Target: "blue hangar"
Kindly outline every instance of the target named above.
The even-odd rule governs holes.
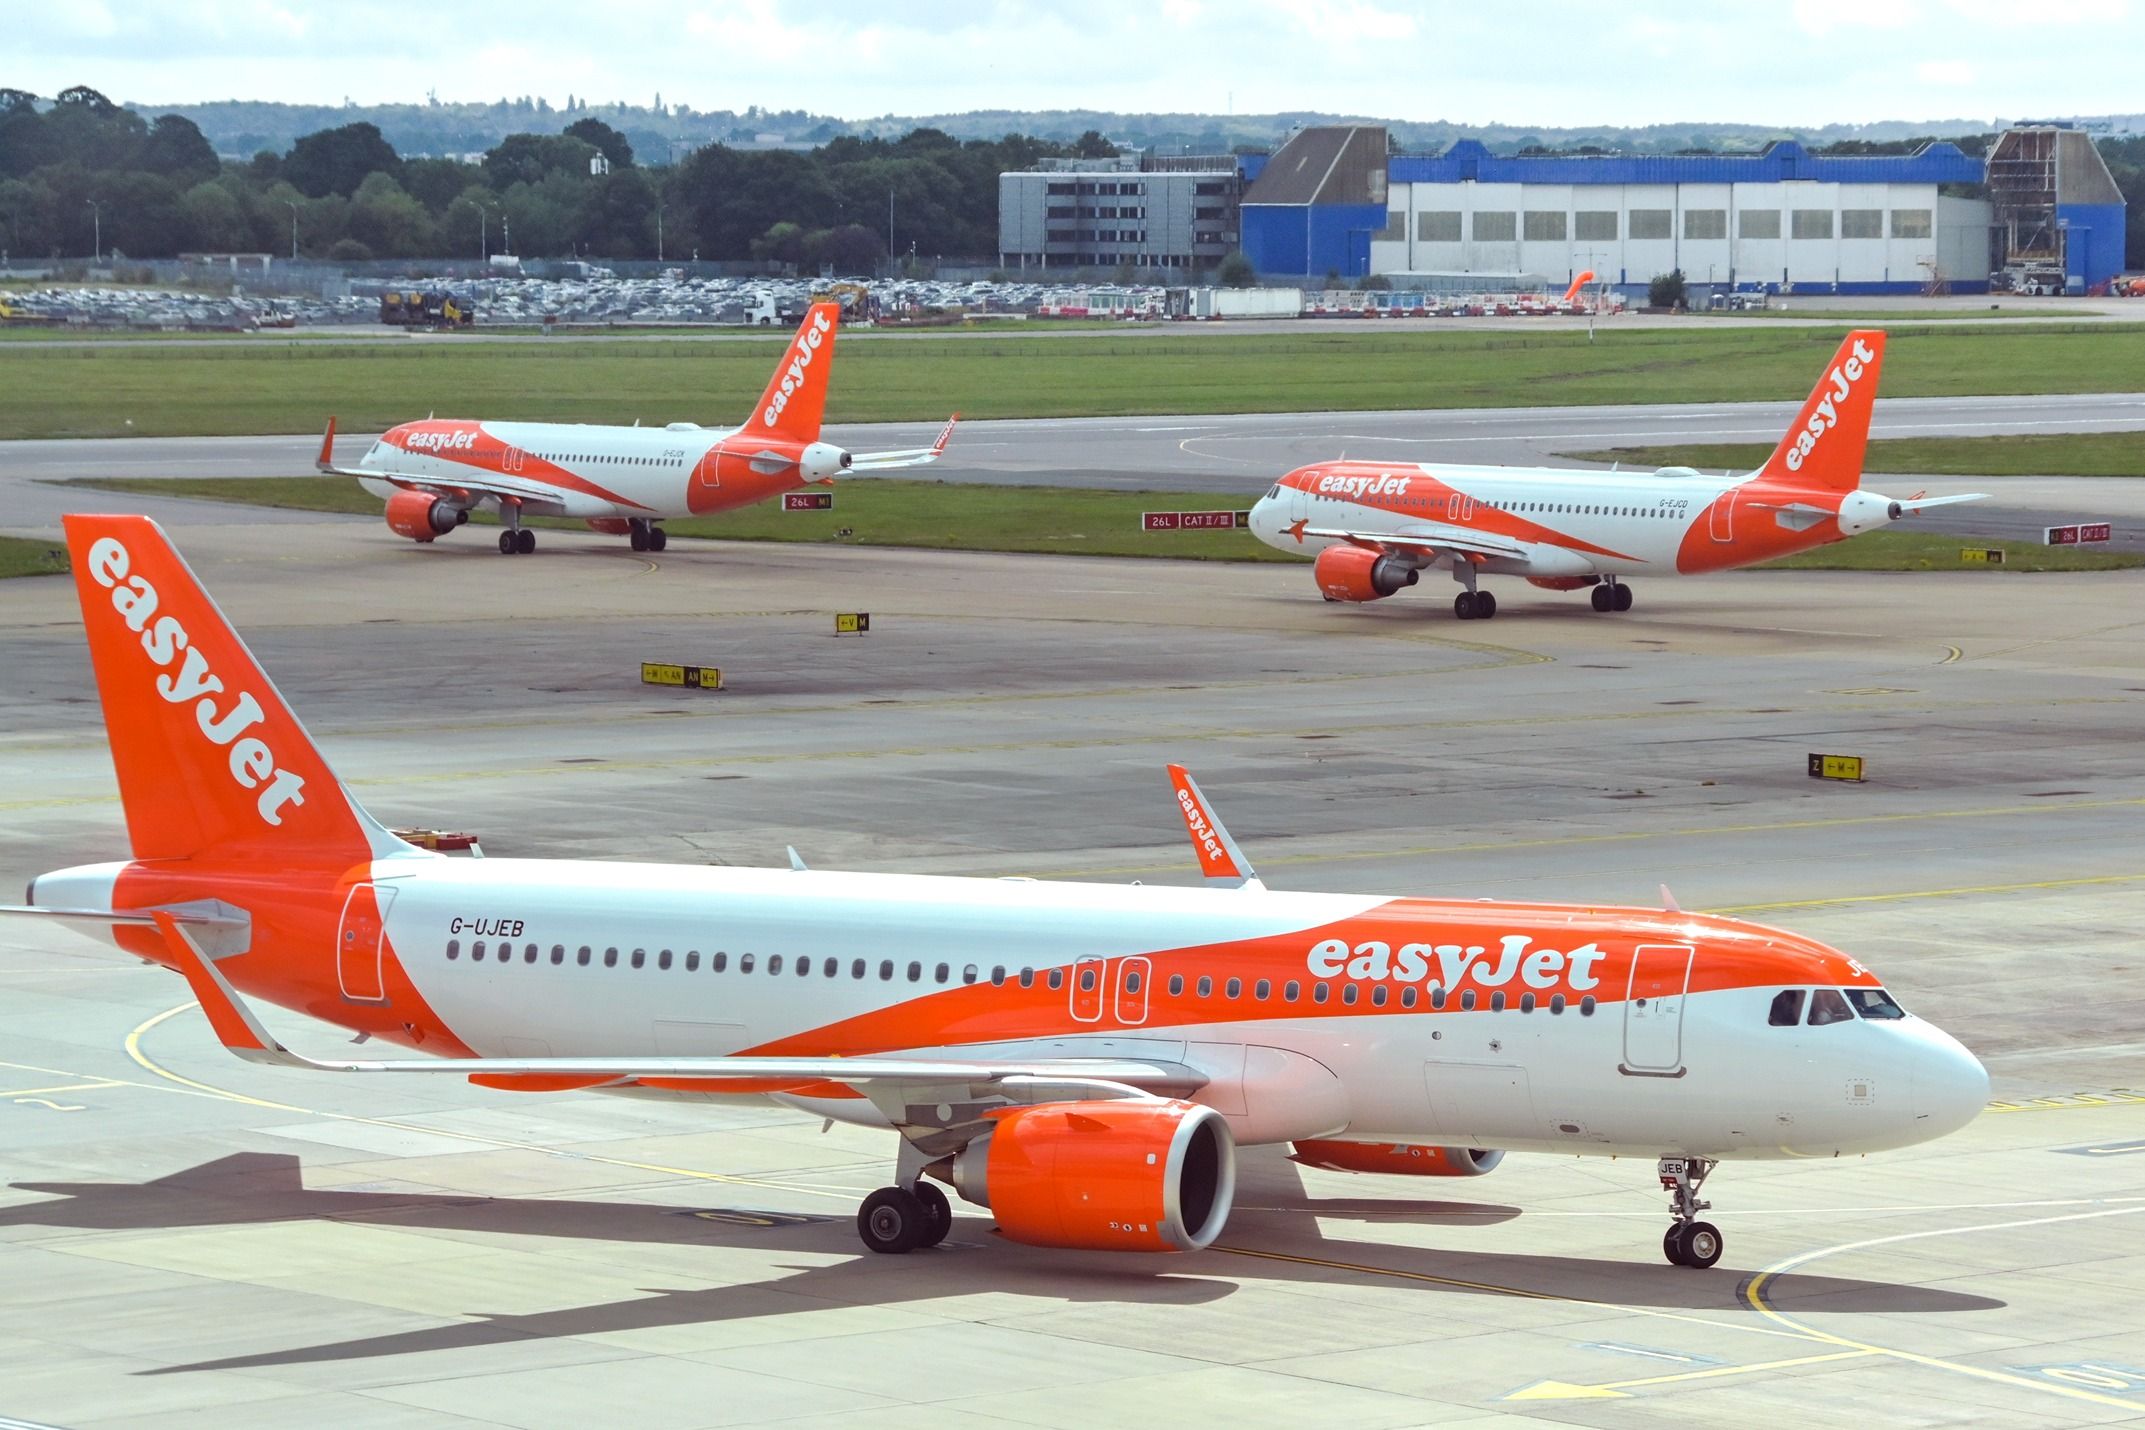
[[[1241,247],[1264,278],[1349,279],[1381,273],[1402,286],[1479,288],[1507,283],[1562,285],[1586,269],[1617,288],[1642,293],[1650,278],[1679,267],[1693,286],[1829,293],[1980,292],[1994,273],[2030,273],[2077,291],[2104,282],[2122,267],[2124,217],[2122,198],[2088,136],[2056,125],[2007,130],[1985,162],[1944,141],[1905,156],[1819,156],[1788,140],[1751,155],[1498,157],[1474,140],[1460,140],[1439,156],[1392,155],[1382,126],[1321,126],[1297,130],[1273,156],[1245,159]]]

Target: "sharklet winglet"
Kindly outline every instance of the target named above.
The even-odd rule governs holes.
[[[1210,883],[1260,890],[1265,887],[1185,767],[1172,763],[1167,768],[1176,796],[1180,815],[1184,821],[1202,872]]]

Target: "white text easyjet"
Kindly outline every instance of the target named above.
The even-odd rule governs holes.
[[[1814,448],[1818,439],[1838,423],[1838,403],[1848,396],[1854,384],[1863,376],[1866,364],[1874,360],[1874,352],[1858,339],[1845,362],[1831,370],[1828,376],[1834,390],[1821,397],[1804,430],[1786,453],[1785,464],[1790,471],[1797,471]]]
[[[280,826],[284,807],[303,804],[303,777],[280,767],[269,745],[257,738],[238,736],[263,720],[263,711],[253,694],[241,691],[220,715],[213,697],[224,689],[222,680],[210,670],[205,656],[192,646],[184,623],[169,614],[154,619],[160,601],[155,587],[139,576],[130,576],[131,558],[127,548],[115,539],[102,538],[89,549],[89,568],[98,584],[112,591],[112,604],[130,629],[142,636],[142,649],[157,666],[168,666],[184,652],[178,672],[157,675],[155,684],[160,697],[173,705],[195,699],[196,720],[203,734],[216,746],[228,748],[230,776],[244,789],[261,791],[255,807],[265,823]]]
[[[769,403],[763,415],[764,425],[774,427],[794,391],[802,385],[804,371],[813,360],[831,326],[825,315],[815,309],[810,328],[797,339],[790,365],[778,392]]]

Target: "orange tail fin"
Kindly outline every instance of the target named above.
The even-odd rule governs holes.
[[[1863,470],[1872,411],[1887,336],[1880,330],[1855,330],[1846,336],[1812,393],[1760,474],[1763,479],[1784,485],[1809,487],[1841,493],[1857,490]]]
[[[155,522],[139,515],[67,515],[64,526],[131,844],[138,861],[238,856],[286,862],[337,859],[353,862],[405,848],[353,802],[259,665]]]
[[[840,312],[839,303],[824,302],[811,305],[756,407],[746,429],[762,436],[777,436],[808,444],[819,437]]]

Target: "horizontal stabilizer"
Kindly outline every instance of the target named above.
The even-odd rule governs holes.
[[[1924,510],[1942,506],[1989,499],[1989,494],[1971,493],[1928,498],[1918,498],[1898,501],[1894,504],[1900,517],[1918,513]]]
[[[880,452],[853,454],[848,471],[852,474],[865,471],[875,472],[929,465],[937,460],[944,451],[959,419],[959,413],[954,413],[943,427],[930,447],[915,449],[900,449]]]

